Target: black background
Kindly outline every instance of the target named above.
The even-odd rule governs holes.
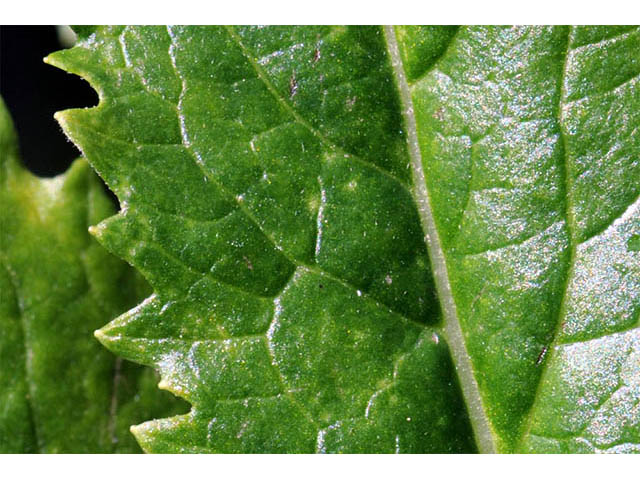
[[[14,121],[18,136],[22,159],[26,167],[36,174],[42,176],[51,176],[64,172],[72,161],[81,154],[68,140],[53,117],[56,111],[74,107],[86,107],[98,105],[98,96],[87,82],[74,75],[68,74],[59,69],[44,63],[43,58],[61,47],[55,26],[0,26],[0,92]]]

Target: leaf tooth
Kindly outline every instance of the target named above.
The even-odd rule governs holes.
[[[190,426],[194,421],[196,414],[193,410],[187,414],[161,419],[148,421],[138,425],[131,426],[130,430],[143,450],[148,453],[212,453],[205,448],[206,440],[206,435],[199,431],[192,432]],[[177,445],[176,438],[183,440]],[[191,445],[186,448],[185,445]]]
[[[118,334],[116,335],[111,334],[109,328],[111,323],[100,329],[98,329],[93,332],[94,337],[103,345],[107,348],[113,351],[119,351],[118,344],[121,339],[121,335]]]
[[[159,389],[169,391],[173,391],[168,381],[163,377],[157,385]]]
[[[88,232],[94,237],[98,240],[103,236],[104,232],[104,228],[105,228],[103,223],[99,223],[101,224],[89,226],[88,228]]]
[[[95,53],[89,49],[82,46],[76,46],[69,49],[60,50],[52,53],[43,58],[43,62],[60,69],[68,73],[74,74],[79,76],[85,80],[100,94],[98,82],[93,79],[92,74],[94,69],[90,68],[96,66],[96,62]]]
[[[129,430],[145,453],[150,453],[154,450],[153,445],[154,431],[162,427],[157,420],[153,420],[137,425],[131,425]]]
[[[147,309],[152,309],[156,308],[155,301],[157,296],[153,294],[135,307],[121,315],[106,325],[94,332],[95,338],[108,349],[130,361],[135,361],[148,365],[153,366],[153,362],[149,359],[145,359],[141,351],[143,345],[137,335],[132,335],[127,332],[131,328],[136,328],[134,324],[144,316]]]

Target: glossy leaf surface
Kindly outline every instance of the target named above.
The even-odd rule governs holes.
[[[637,450],[640,437],[638,404],[640,372],[639,354],[640,264],[638,253],[628,244],[640,231],[640,158],[639,115],[640,33],[637,28],[554,27],[502,28],[461,28],[436,64],[416,71],[409,79],[417,124],[418,138],[436,225],[446,259],[457,312],[493,433],[500,450],[551,451]],[[405,43],[406,56],[412,57],[411,43]],[[421,39],[430,32],[413,33]]]
[[[98,338],[114,352],[161,370],[161,386],[193,403],[191,414],[145,423],[134,431],[146,451],[275,452],[632,451],[638,450],[639,233],[638,34],[637,28],[337,27],[103,27],[85,31],[77,48],[50,56],[48,61],[89,80],[101,96],[98,108],[59,113],[62,126],[121,200],[123,210],[94,229],[103,245],[141,270],[156,292],[141,305],[102,329]]]
[[[17,153],[13,126],[4,105],[0,99],[0,246],[2,267],[0,279],[0,453],[81,453],[138,452],[139,448],[128,430],[130,424],[157,415],[177,413],[178,402],[156,388],[157,379],[151,370],[116,359],[91,338],[93,330],[134,303],[149,288],[132,270],[101,247],[88,235],[87,226],[113,214],[114,210],[99,181],[84,160],[77,160],[66,174],[50,179],[41,179],[33,176],[21,166]]]

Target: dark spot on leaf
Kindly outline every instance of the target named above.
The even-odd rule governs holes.
[[[296,95],[298,88],[298,84],[294,74],[292,75],[289,81],[289,89],[290,97],[292,97]]]
[[[544,359],[548,350],[548,346],[545,345],[542,349],[538,356],[536,361],[536,365],[540,365]]]

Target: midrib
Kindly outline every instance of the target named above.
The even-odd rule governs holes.
[[[450,348],[473,429],[479,453],[496,453],[496,448],[494,439],[482,401],[477,382],[474,375],[469,355],[467,351],[449,281],[446,262],[435,223],[429,199],[422,162],[422,158],[417,135],[417,127],[411,95],[393,26],[385,26],[384,31],[387,48],[389,53],[402,106],[402,113],[407,133],[407,139],[413,179],[413,196],[416,201],[433,271],[437,293],[442,307],[444,319],[444,334]]]

